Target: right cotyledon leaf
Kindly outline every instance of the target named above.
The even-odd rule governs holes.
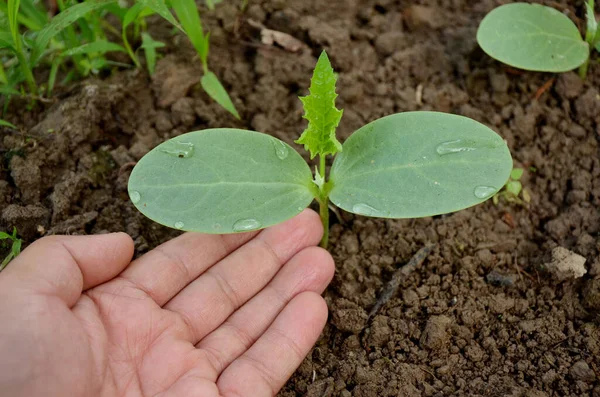
[[[413,218],[437,215],[457,211],[480,203],[491,197],[505,185],[512,169],[512,159],[505,141],[496,133],[482,124],[466,117],[436,112],[407,112],[384,117],[368,124],[351,135],[343,145],[343,151],[336,156],[330,175],[331,187],[330,200],[344,210],[363,215],[388,218]]]
[[[138,210],[151,219],[161,224],[181,230],[220,234],[241,232],[259,229],[280,223],[295,216],[310,204],[314,197],[314,190],[310,168],[300,155],[288,145],[280,140],[262,133],[236,129],[208,129],[178,136],[154,148],[137,163],[130,177],[128,187],[130,198]]]
[[[583,39],[574,23],[565,15],[553,8],[537,4],[519,3],[513,3],[497,7],[485,16],[480,25],[477,32],[477,40],[482,49],[490,56],[508,65],[527,70],[551,72],[563,72],[573,70],[585,62],[589,56],[589,46]]]

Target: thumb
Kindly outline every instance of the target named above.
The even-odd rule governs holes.
[[[134,246],[131,238],[126,233],[115,233],[111,234],[87,236],[51,236],[43,238],[33,243],[16,258],[11,263],[0,275],[0,290],[7,288],[26,290],[31,293],[56,296],[63,300],[69,307],[73,306],[83,291],[108,281],[120,273],[130,262],[132,258]]]

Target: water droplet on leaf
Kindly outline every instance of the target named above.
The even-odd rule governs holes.
[[[490,197],[495,193],[497,189],[493,187],[485,186],[477,186],[474,190],[474,194],[477,198],[481,199],[485,199]]]
[[[363,203],[358,203],[360,204],[355,204],[352,208],[352,212],[358,214],[362,215],[375,217],[380,216],[382,216],[382,212],[374,208],[373,207]]]
[[[132,202],[132,203],[137,204],[141,199],[141,194],[137,191],[130,191],[129,196],[130,194],[130,198]]]
[[[180,221],[176,221],[178,222],[175,222],[174,226],[176,229],[180,229],[180,230],[184,228],[184,222]]]
[[[171,155],[181,158],[188,158],[192,156],[194,152],[194,145],[191,143],[182,142],[174,141],[169,141],[159,150],[165,153]]]
[[[276,155],[280,160],[284,160],[288,157],[289,151],[288,147],[281,141],[273,138],[272,142],[275,149]]]
[[[234,225],[233,226],[233,230],[236,232],[250,231],[258,229],[261,227],[261,223],[255,219],[251,218],[247,218],[249,219],[243,219],[236,221]]]
[[[449,154],[456,153],[471,151],[475,150],[475,148],[471,146],[466,144],[462,140],[457,140],[449,141],[441,143],[437,146],[436,151],[439,155],[445,155]]]
[[[297,207],[297,211],[301,212],[304,208],[302,207]]]
[[[214,223],[213,225],[213,229],[217,230],[217,231],[221,229],[221,227],[222,227],[220,223]]]

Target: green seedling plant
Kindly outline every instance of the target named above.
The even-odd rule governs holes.
[[[386,218],[410,218],[432,216],[460,210],[480,203],[492,197],[505,184],[512,168],[512,160],[505,141],[490,128],[465,117],[435,112],[410,112],[391,115],[365,125],[341,144],[335,134],[343,112],[335,107],[337,78],[324,51],[318,61],[311,81],[310,95],[301,98],[309,125],[298,140],[318,162],[314,177],[309,166],[297,151],[283,141],[262,133],[230,128],[196,131],[173,138],[156,147],[138,162],[129,179],[128,190],[131,201],[139,211],[154,221],[176,229],[216,234],[246,232],[278,224],[299,214],[314,200],[318,202],[324,230],[322,246],[327,246],[329,223],[329,202],[346,211],[361,215]],[[329,174],[326,167],[327,156],[334,157]]]
[[[32,0],[9,0],[6,4],[0,5],[0,92],[6,95],[24,95],[23,91],[18,90],[19,85],[24,82],[28,89],[28,95],[36,96],[42,94],[34,78],[33,72],[35,68],[43,64],[51,65],[47,87],[47,92],[50,96],[59,68],[70,58],[74,67],[69,66],[65,69],[73,69],[82,77],[111,65],[102,55],[112,51],[126,51],[123,47],[107,41],[102,26],[106,26],[99,13],[107,6],[116,2],[112,0],[91,0],[81,3],[71,0],[58,0],[57,3],[61,12],[50,20],[46,11]]]
[[[493,58],[514,67],[526,70],[546,72],[565,72],[578,68],[581,78],[585,78],[587,73],[591,50],[600,51],[600,33],[594,13],[594,0],[585,1],[587,25],[585,37],[581,36],[577,27],[566,15],[553,8],[537,4],[521,3],[514,3],[503,5],[494,9],[484,17],[477,31],[477,40],[482,49]]]
[[[17,237],[17,229],[13,227],[13,231],[12,235],[5,232],[0,232],[0,241],[8,241],[11,246],[9,252],[0,264],[0,272],[7,266],[9,262],[20,254],[21,250],[22,240]]]
[[[522,168],[513,168],[511,172],[508,180],[504,186],[504,188],[493,197],[493,204],[498,205],[500,197],[510,204],[516,204],[526,206],[531,202],[531,197],[527,189],[524,188],[521,181],[524,171]]]

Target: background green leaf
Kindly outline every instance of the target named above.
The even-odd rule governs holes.
[[[52,38],[80,18],[84,16],[91,11],[98,9],[116,1],[117,0],[93,0],[76,4],[66,9],[53,18],[48,25],[37,34],[32,56],[33,64],[36,64]]]
[[[214,73],[209,71],[201,77],[201,84],[206,93],[214,100],[238,119],[240,119],[239,113],[237,111],[227,92],[220,82],[216,75]]]
[[[536,4],[514,3],[501,6],[491,11],[482,21],[477,32],[477,40],[482,49],[490,56],[508,65],[527,70],[554,72],[565,72],[576,68],[585,62],[589,55],[589,46],[582,38],[576,26],[567,16],[552,8]]]
[[[85,44],[65,51],[60,55],[64,56],[68,56],[84,54],[97,53],[103,54],[109,52],[126,52],[125,48],[115,43],[110,42],[105,40],[99,40],[94,42]]]
[[[167,6],[164,0],[137,0],[138,3],[143,5],[151,9],[179,29],[182,29],[181,25],[177,21]],[[174,2],[176,2],[180,0],[175,0]]]
[[[141,159],[132,172],[128,187],[131,200],[144,215],[161,224],[183,230],[210,233],[230,233],[258,229],[280,223],[296,215],[309,205],[313,199],[311,170],[300,155],[288,145],[277,139],[261,133],[236,129],[210,129],[181,135],[158,146]]]
[[[148,33],[144,32],[142,34],[142,43],[141,47],[145,52],[146,61],[148,70],[150,75],[153,75],[155,71],[156,61],[157,58],[156,49],[159,48],[165,47],[165,44],[159,41],[154,40]]]
[[[208,35],[205,35],[202,26],[198,9],[194,0],[175,0],[171,4],[184,30],[190,41],[198,53],[205,70],[207,70],[207,60],[209,49],[209,42]]]
[[[0,119],[0,126],[5,127],[7,127],[17,130],[19,129],[13,124],[4,120]]]
[[[506,144],[500,136],[485,126],[466,117],[434,112],[406,112],[385,117],[368,124],[357,131],[343,144],[343,151],[336,157],[330,173],[330,179],[333,185],[330,195],[331,202],[347,211],[364,215],[389,218],[412,218],[430,216],[457,211],[482,202],[491,197],[504,186],[512,169],[512,160]]]
[[[343,110],[338,110],[335,106],[335,101],[337,97],[336,88],[337,77],[329,61],[327,54],[323,51],[320,56],[314,70],[311,82],[310,91],[310,95],[300,98],[303,104],[305,113],[303,117],[309,122],[308,126],[296,143],[303,144],[306,150],[310,152],[311,159],[318,155],[334,154],[342,150],[342,146],[336,138],[335,132],[343,114]]]

